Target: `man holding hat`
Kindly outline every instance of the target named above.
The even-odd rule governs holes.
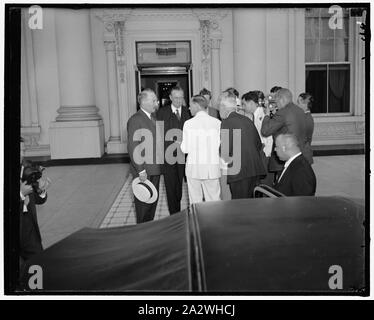
[[[160,175],[160,167],[158,159],[160,152],[157,147],[162,146],[162,142],[156,143],[161,134],[156,134],[156,119],[153,113],[158,109],[158,100],[153,90],[149,89],[145,89],[138,94],[138,101],[140,105],[140,109],[129,119],[127,124],[128,138],[128,151],[131,161],[131,169],[134,179],[132,185],[133,189],[137,223],[141,223],[153,220],[157,206]]]

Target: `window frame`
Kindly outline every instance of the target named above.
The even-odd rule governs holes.
[[[315,116],[320,117],[353,116],[353,100],[354,102],[353,81],[354,74],[353,65],[353,31],[354,23],[349,11],[348,16],[348,25],[349,29],[348,34],[348,57],[347,61],[333,62],[326,62],[322,61],[314,62],[305,62],[305,75],[307,66],[312,65],[326,65],[327,71],[326,79],[327,93],[327,113],[311,113]],[[339,64],[340,65],[344,64],[349,65],[349,82],[350,89],[349,104],[349,112],[339,112],[329,113],[328,111],[329,107],[328,103],[329,81],[328,83],[329,75],[329,65]],[[320,60],[320,45],[321,33],[322,31],[320,27],[321,25],[321,18],[325,16],[321,14],[321,9],[325,8],[319,8],[319,13],[318,17],[319,21],[318,50]],[[304,45],[306,48],[306,39],[314,39],[304,36]],[[312,16],[305,16],[305,20],[314,17]],[[334,59],[335,57],[335,45],[334,47]],[[318,16],[314,16],[316,18]]]

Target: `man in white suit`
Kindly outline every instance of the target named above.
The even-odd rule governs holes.
[[[185,171],[187,180],[190,204],[204,201],[216,201],[220,200],[220,184],[219,179],[221,175],[219,150],[220,146],[220,127],[221,121],[207,114],[208,102],[202,95],[197,95],[191,98],[190,106],[190,110],[193,117],[185,122],[183,129],[183,139],[181,145],[182,152],[188,154]]]

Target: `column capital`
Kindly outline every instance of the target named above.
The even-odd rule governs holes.
[[[220,38],[212,38],[211,41],[211,45],[212,49],[220,49],[220,43],[222,39]]]
[[[219,27],[219,21],[221,20],[228,15],[229,11],[228,10],[216,9],[193,9],[193,14],[201,21],[209,21],[209,23],[214,29],[218,27]]]
[[[212,49],[219,49],[220,47],[220,43],[223,37],[221,30],[217,29],[210,31],[210,35],[211,45]]]
[[[132,14],[133,9],[118,9],[104,10],[98,9],[100,10],[95,10],[95,16],[99,19],[107,26],[110,28],[110,23],[114,24],[114,22],[121,21],[126,21]]]

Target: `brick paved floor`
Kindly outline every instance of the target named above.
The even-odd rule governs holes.
[[[52,184],[48,192],[48,201],[43,205],[38,207],[38,216],[44,247],[46,248],[84,227],[99,228],[104,228],[131,224],[135,224],[135,210],[132,199],[131,184],[132,179],[129,175],[129,164],[108,164],[106,165],[91,165],[69,166],[48,167],[44,173],[52,179]],[[317,196],[325,196],[338,195],[346,197],[365,198],[365,166],[364,155],[316,157],[313,167],[317,177]],[[162,176],[160,182],[160,196],[155,219],[159,219],[169,216],[167,207],[165,187]],[[182,204],[182,210],[188,206],[188,197],[186,183],[184,186]]]

